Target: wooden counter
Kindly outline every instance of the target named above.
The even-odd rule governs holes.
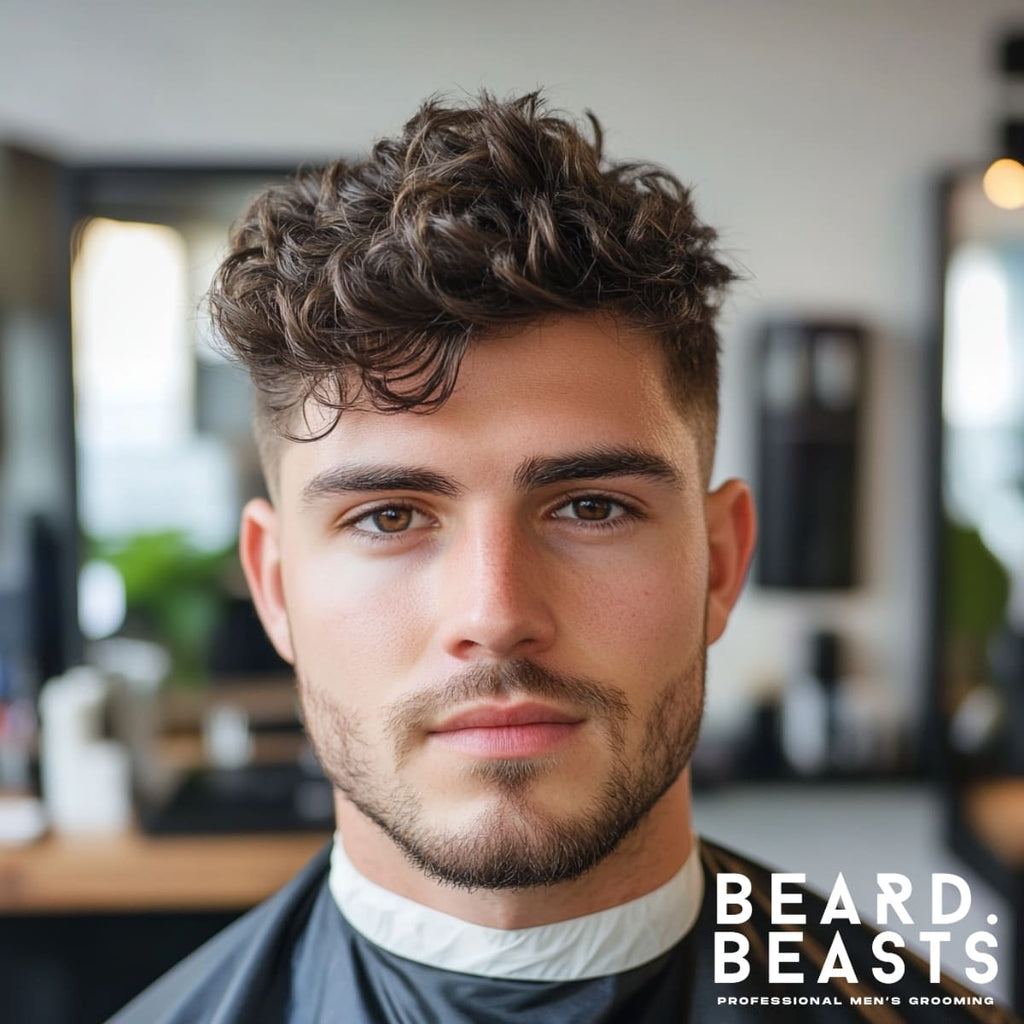
[[[294,875],[330,837],[328,833],[300,833],[284,835],[239,835],[208,837],[150,837],[134,832],[103,838],[69,838],[48,836],[34,844],[16,848],[0,848],[0,914],[60,914],[150,911],[203,911],[244,909],[261,901]]]
[[[971,781],[952,793],[951,843],[955,851],[998,892],[1007,900],[1013,918],[1012,935],[1005,955],[1010,964],[1024,963],[1024,778],[1017,776]],[[1017,970],[1012,975],[1011,1005],[1017,1013],[1024,1015],[1024,971]]]
[[[73,838],[51,835],[27,846],[0,848],[0,915],[108,914],[128,912],[237,912],[259,903],[293,876],[329,838],[328,832],[260,834],[149,836],[136,829],[101,838]],[[291,678],[279,677],[222,680],[204,691],[169,690],[161,694],[157,751],[160,765],[176,770],[198,767],[206,763],[198,727],[204,711],[221,704],[243,708],[254,724],[295,722],[296,698]],[[254,736],[254,760],[259,763],[294,763],[306,742],[300,731],[259,733]]]
[[[1004,864],[1017,871],[1024,871],[1024,779],[1016,777],[990,780],[969,785],[963,796],[964,818],[978,839]]]

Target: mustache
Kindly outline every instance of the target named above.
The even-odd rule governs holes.
[[[496,664],[477,664],[439,683],[418,691],[395,703],[386,716],[385,732],[399,744],[424,728],[425,724],[440,717],[450,708],[477,700],[516,696],[525,696],[549,700],[582,712],[584,716],[607,719],[613,726],[621,726],[632,713],[625,691],[618,687],[583,676],[566,675],[546,669],[526,660],[515,660]]]

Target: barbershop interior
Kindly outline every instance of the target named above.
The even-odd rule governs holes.
[[[657,161],[681,179],[739,275],[721,311],[722,404],[712,485],[736,476],[751,483],[759,514],[759,548],[725,635],[708,650],[706,709],[692,768],[695,831],[829,891],[841,871],[858,906],[874,907],[878,872],[901,872],[912,881],[910,947],[932,926],[931,876],[946,871],[967,880],[971,903],[940,952],[943,970],[967,980],[964,935],[991,933],[1000,970],[981,990],[1024,1013],[1024,15],[1017,0],[867,0],[854,4],[745,0],[363,3],[299,0],[283,8],[258,0],[146,5],[120,0],[3,0],[0,7],[0,1019],[16,1024],[98,1024],[200,944],[280,887],[331,838],[333,795],[301,729],[293,676],[261,630],[238,561],[239,510],[263,489],[248,377],[223,354],[202,300],[234,222],[253,195],[298,167],[364,154],[433,94],[510,96],[541,88],[555,108],[599,116],[610,156]]]

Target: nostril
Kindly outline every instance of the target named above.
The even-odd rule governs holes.
[[[446,644],[449,653],[462,658],[479,656],[505,658],[542,650],[549,646],[555,636],[554,619],[545,603],[537,601],[515,608],[479,608],[451,618],[445,628]]]

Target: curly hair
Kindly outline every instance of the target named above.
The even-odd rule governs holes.
[[[589,113],[591,132],[549,110],[538,92],[503,102],[484,92],[469,106],[448,106],[434,98],[424,103],[399,136],[377,142],[367,159],[304,170],[258,197],[233,228],[228,255],[218,271],[208,298],[213,322],[232,351],[249,370],[257,391],[257,432],[262,444],[272,435],[299,441],[328,434],[345,408],[359,399],[383,411],[431,411],[445,402],[454,388],[462,359],[471,343],[557,316],[603,313],[658,338],[664,349],[669,382],[682,407],[701,424],[702,446],[713,450],[718,388],[718,343],[714,322],[722,291],[735,275],[715,254],[716,233],[696,217],[688,190],[672,175],[654,165],[605,161],[600,123]],[[301,435],[294,430],[294,413],[312,400],[335,413],[326,431]]]

